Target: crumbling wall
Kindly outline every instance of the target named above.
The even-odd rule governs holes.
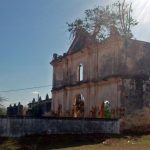
[[[111,120],[89,119],[84,119],[64,118],[38,118],[40,119],[32,118],[0,118],[0,136],[3,137],[19,137],[27,135],[40,134],[83,134],[96,133],[115,134],[119,134],[120,132],[120,125],[118,120]]]
[[[145,80],[142,78],[136,77],[132,77],[134,78],[122,79],[121,94],[121,106],[126,108],[126,113],[129,114],[134,113],[134,111],[141,110],[142,110],[143,107],[150,107],[150,84],[149,80]]]
[[[142,108],[144,109],[137,110],[132,113],[132,114],[124,116],[126,117],[121,118],[120,124],[121,132],[128,133],[134,132],[135,133],[149,133],[150,131],[150,108],[146,107]]]
[[[97,68],[98,76],[100,77],[104,77],[114,75],[127,75],[144,74],[148,75],[150,72],[150,50],[149,52],[150,47],[150,43],[148,43],[140,41],[122,38],[120,37],[110,37],[110,38],[106,40],[106,41],[99,44],[98,45],[98,46],[94,48],[98,50],[97,54],[98,54],[96,61],[98,60],[98,70]]]
[[[58,80],[53,79],[57,86],[53,86],[52,94],[53,96],[53,102],[55,106],[55,112],[58,108],[59,103],[62,103],[62,110],[67,111],[71,111],[75,93],[78,94],[82,91],[84,84],[84,92],[87,98],[85,102],[86,106],[85,109],[87,114],[96,106],[100,105],[102,100],[103,101],[108,98],[112,99],[113,108],[115,112],[120,111],[126,109],[126,114],[130,114],[136,110],[141,109],[146,105],[150,105],[149,104],[150,95],[149,97],[144,90],[144,85],[145,79],[141,78],[133,78],[133,76],[139,76],[145,75],[149,76],[150,72],[150,44],[148,43],[130,39],[126,39],[120,36],[114,36],[116,37],[111,37],[100,43],[92,43],[83,48],[76,51],[72,53],[66,54],[59,59],[59,58],[53,63],[54,69],[54,74]],[[122,85],[111,87],[111,83],[107,80],[113,77],[116,78],[115,80],[124,78]],[[78,81],[78,66],[83,63],[83,81]],[[99,83],[104,82],[101,80],[106,80],[107,85],[102,87]]]
[[[75,102],[76,95],[81,94],[83,95],[84,99],[84,117],[91,117],[91,113],[94,107],[95,111],[96,109],[95,116],[93,117],[97,117],[100,118],[100,114],[101,106],[105,100],[109,101],[111,106],[111,109],[115,111],[119,111],[118,108],[120,108],[120,92],[121,92],[119,88],[120,82],[120,80],[116,80],[115,78],[111,78],[106,81],[103,81],[95,83],[88,84],[88,83],[83,84],[74,86],[70,87],[72,88],[67,88],[59,90],[54,91],[53,94],[54,103],[53,104],[53,109],[56,113],[58,110],[58,106],[61,105],[62,107],[62,116],[73,116],[71,115],[73,107],[73,106]],[[120,113],[117,112],[114,112],[112,116],[113,118],[117,118],[118,116],[116,115]]]
[[[123,88],[122,92],[121,105],[126,108],[126,113],[131,113],[136,110],[139,109],[141,109],[143,106],[143,80],[139,79],[140,80],[136,79],[125,79],[121,80],[123,81]]]
[[[61,87],[63,84],[64,77],[63,70],[63,63],[58,63],[60,64],[55,64],[54,68],[53,69],[53,87]]]

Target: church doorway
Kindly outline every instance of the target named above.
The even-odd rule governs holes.
[[[74,105],[73,103],[72,113],[73,117],[84,117],[84,104],[85,100],[82,94],[77,94],[75,98]]]
[[[111,105],[109,101],[107,100],[106,100],[101,104],[100,113],[100,118],[111,118]]]

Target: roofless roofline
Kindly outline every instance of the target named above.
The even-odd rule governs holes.
[[[120,39],[125,40],[126,38],[127,37],[123,36],[116,34],[118,35],[112,35],[108,37],[108,38],[103,41],[99,42],[92,39],[90,35],[88,37],[87,34],[84,38],[84,41],[82,38],[74,38],[74,39],[68,51],[62,55],[59,55],[55,53],[53,54],[53,58],[51,62],[49,63],[52,65],[56,62],[61,62],[63,58],[64,58],[69,55],[71,55],[78,52],[84,48],[86,48],[89,46],[87,45],[96,44],[103,44],[107,42],[110,38],[117,37],[122,38]],[[128,40],[143,44],[146,46],[150,46],[150,42],[147,42],[134,39],[127,39]],[[74,45],[78,45],[78,42],[80,46],[78,48]],[[83,40],[83,42],[81,45],[80,40],[82,41]]]

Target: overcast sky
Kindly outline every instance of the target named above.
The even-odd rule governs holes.
[[[52,85],[52,68],[49,63],[51,61],[53,53],[61,54],[67,51],[71,41],[68,34],[66,22],[72,22],[76,18],[82,17],[85,9],[93,8],[98,5],[110,4],[113,0],[46,0],[0,0],[0,91],[7,90],[24,88],[28,87],[32,87],[44,85]],[[139,40],[146,41],[150,42],[150,0],[132,0],[134,12],[133,14],[139,22],[138,26],[133,29],[134,37]],[[21,103],[26,104],[31,101],[33,97],[36,97],[38,92],[44,99],[47,92],[50,96],[51,87],[46,87],[48,88],[35,89],[17,92],[0,92],[0,96],[8,98],[7,106],[10,103],[16,103],[20,101]]]

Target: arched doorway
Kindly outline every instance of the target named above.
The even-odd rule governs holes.
[[[84,100],[85,102],[83,95],[81,94],[77,94],[75,98],[74,105],[73,103],[72,113],[73,117],[84,117]]]
[[[100,118],[111,118],[111,105],[109,101],[108,100],[106,100],[104,101],[103,102],[101,105],[100,112]]]

